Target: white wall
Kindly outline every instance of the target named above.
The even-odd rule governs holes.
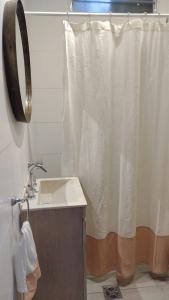
[[[29,147],[28,142],[27,125],[24,125],[15,121],[10,107],[6,87],[6,83],[4,75],[2,48],[2,26],[3,8],[5,0],[0,0],[0,38],[1,42],[0,47],[0,201],[6,201],[12,197],[21,195],[27,176],[27,162],[29,158]],[[7,204],[3,206],[0,203],[0,300],[13,300],[13,278],[12,263],[13,247],[15,243],[15,235],[13,232],[14,225],[12,223],[12,210],[11,206]]]
[[[30,133],[31,137],[31,143],[32,155],[34,160],[41,160],[48,169],[48,173],[46,174],[41,172],[39,175],[41,177],[45,176],[52,177],[60,176],[60,167],[62,148],[62,136],[63,132],[62,128],[63,114],[63,80],[64,58],[63,48],[64,42],[64,34],[62,20],[55,17],[33,17],[31,16],[27,18],[30,48],[32,72],[33,94],[32,105],[33,103],[33,114]]]
[[[64,33],[63,18],[61,17],[27,16],[27,22],[30,48],[30,52],[32,71],[33,95],[32,99],[33,111],[33,115],[30,128],[31,146],[33,160],[43,161],[44,165],[48,171],[47,173],[37,172],[37,177],[54,177],[61,176],[61,163],[63,147],[63,133],[64,91]],[[82,21],[82,17],[71,17],[71,21]],[[87,20],[87,17],[83,17],[83,20]]]
[[[169,1],[167,0],[158,0],[157,4],[157,8],[158,12],[163,13],[169,13]]]
[[[23,190],[24,185],[27,174],[27,163],[29,156],[28,130],[28,125],[21,123],[15,121],[9,102],[6,86],[6,81],[4,73],[3,61],[2,46],[2,23],[3,5],[6,0],[1,0],[0,5],[0,37],[1,41],[0,50],[0,95],[1,93],[0,102],[0,200],[7,199],[12,196],[16,195],[18,196]]]
[[[31,10],[40,11],[65,11],[69,10],[70,6],[71,0],[25,0],[25,8],[31,11]]]

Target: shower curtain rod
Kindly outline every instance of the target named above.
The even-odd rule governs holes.
[[[169,17],[169,12],[168,14],[158,13],[139,13],[141,14],[135,13],[90,13],[72,12],[51,12],[33,11],[25,11],[26,16],[27,15],[44,16],[63,16],[67,17],[76,16],[97,16],[122,17],[146,17]]]

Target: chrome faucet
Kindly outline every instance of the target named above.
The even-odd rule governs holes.
[[[40,169],[45,172],[47,172],[47,170],[43,167],[43,163],[41,162],[28,162],[29,178],[29,183],[27,187],[27,190],[28,198],[33,198],[35,196],[35,192],[37,192],[36,187],[37,183],[36,185],[36,179],[33,172],[36,169]]]

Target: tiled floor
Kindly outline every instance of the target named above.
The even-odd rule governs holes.
[[[163,282],[161,282],[157,280],[152,280],[147,271],[139,270],[136,274],[134,281],[129,285],[126,287],[121,287],[121,290],[123,297],[124,300],[169,300],[169,281]],[[104,281],[96,281],[88,279],[87,282],[87,300],[104,300],[104,294],[103,296],[102,286],[107,285],[111,285],[116,280],[115,278],[115,274],[112,273],[111,275],[107,276],[107,280],[105,277]]]

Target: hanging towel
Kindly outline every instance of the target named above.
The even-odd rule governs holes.
[[[24,300],[29,300],[33,299],[34,296],[37,288],[37,282],[41,275],[40,269],[38,261],[35,243],[33,237],[32,231],[30,225],[28,221],[27,221],[23,223],[21,230],[21,234],[20,238],[14,257],[14,270],[16,279],[17,289],[18,293],[22,294],[24,296]]]

